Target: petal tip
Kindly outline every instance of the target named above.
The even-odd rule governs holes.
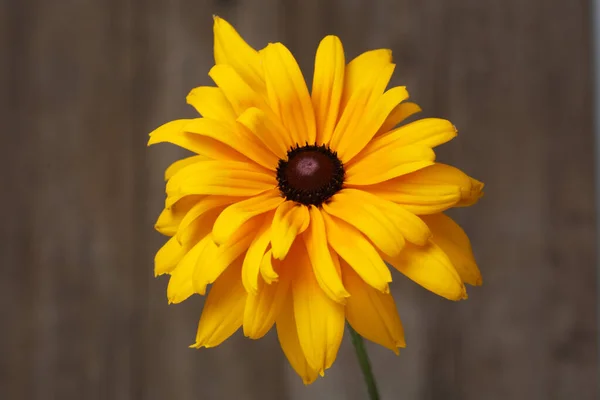
[[[303,376],[301,377],[304,385],[307,386],[313,383],[317,378],[316,374],[315,376]]]

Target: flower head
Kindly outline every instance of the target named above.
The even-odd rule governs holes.
[[[149,144],[171,142],[196,154],[174,163],[166,170],[166,204],[155,229],[172,238],[156,254],[155,274],[170,274],[167,294],[170,303],[179,303],[195,293],[207,295],[193,348],[218,346],[241,327],[246,336],[258,340],[275,325],[283,352],[306,384],[311,382],[333,364],[343,335],[346,320],[364,337],[394,351],[405,346],[402,326],[388,285],[392,280],[389,264],[425,288],[453,301],[466,298],[464,283],[480,285],[481,278],[464,231],[442,212],[450,208],[471,205],[481,196],[483,185],[452,166],[436,163],[433,148],[456,137],[456,129],[448,120],[428,118],[395,127],[421,109],[410,101],[405,87],[386,89],[394,69],[390,50],[367,51],[346,64],[342,43],[336,36],[325,36],[317,49],[312,87],[309,91],[296,60],[282,43],[270,44],[259,52],[250,47],[226,21],[215,16],[215,65],[209,72],[217,87],[199,87],[191,91],[187,100],[203,117],[169,122],[152,132]]]

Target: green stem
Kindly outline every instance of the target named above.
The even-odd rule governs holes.
[[[348,324],[347,325],[351,338],[351,339],[355,349],[360,366],[362,371],[369,395],[370,400],[380,400],[380,398],[375,379],[365,347],[363,338]]]

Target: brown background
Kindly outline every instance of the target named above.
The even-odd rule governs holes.
[[[471,236],[484,276],[484,287],[470,290],[470,300],[456,304],[441,299],[397,275],[394,287],[409,344],[399,357],[375,346],[369,347],[384,399],[502,399],[595,399],[598,395],[598,331],[593,162],[590,0],[531,0],[289,0],[145,0],[1,0],[0,5],[0,188],[0,267],[0,399],[364,399],[366,395],[348,338],[344,342],[335,366],[312,386],[305,388],[286,363],[273,332],[259,342],[247,340],[239,333],[217,349],[196,351],[186,348],[193,340],[202,302],[198,295],[179,306],[166,305],[166,278],[153,279],[151,259],[164,239],[151,228],[163,202],[162,170],[181,153],[169,146],[145,148],[147,133],[164,121],[193,115],[184,98],[192,87],[210,83],[207,74],[212,62],[212,13],[230,19],[255,47],[279,40],[291,46],[308,76],[318,40],[328,32],[341,35],[349,58],[368,48],[391,47],[398,65],[394,83],[407,85],[426,114],[449,118],[460,128],[459,138],[442,149],[439,159],[459,166],[487,183],[487,195],[478,206],[455,214]]]

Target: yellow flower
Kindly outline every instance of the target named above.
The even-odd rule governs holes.
[[[215,65],[208,73],[218,87],[197,87],[186,98],[203,118],[175,120],[152,132],[149,144],[170,142],[197,154],[174,163],[166,170],[166,204],[155,229],[172,238],[158,251],[155,261],[155,275],[170,274],[167,294],[170,303],[179,303],[195,293],[205,295],[210,284],[193,348],[218,346],[241,327],[246,337],[260,339],[275,325],[284,354],[305,383],[310,383],[334,363],[347,321],[364,337],[396,352],[405,345],[402,325],[388,287],[393,278],[386,262],[425,288],[453,301],[466,298],[464,283],[478,286],[482,282],[466,234],[442,212],[452,207],[471,205],[481,196],[483,184],[448,165],[436,163],[432,148],[456,137],[456,129],[449,121],[429,117],[395,128],[401,122],[421,109],[409,101],[405,87],[386,88],[394,70],[389,49],[368,51],[347,64],[341,42],[335,35],[322,39],[316,54],[312,91],[308,89],[296,60],[282,43],[270,44],[259,52],[250,47],[226,21],[215,16]]]

